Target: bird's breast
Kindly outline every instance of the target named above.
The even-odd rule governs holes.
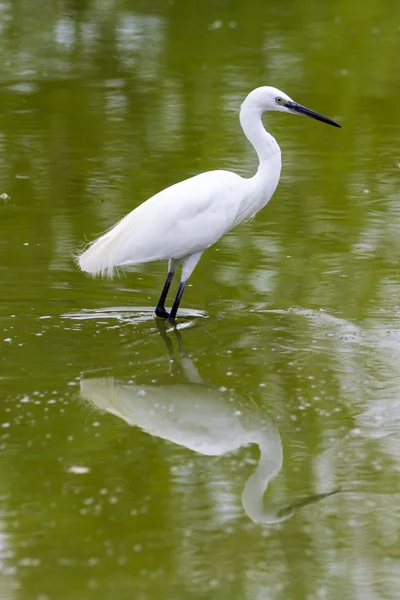
[[[267,161],[261,163],[255,176],[246,181],[246,188],[240,200],[237,215],[235,221],[235,226],[253,217],[258,212],[268,203],[275,191],[279,181],[281,168],[280,152],[276,157],[272,157]]]

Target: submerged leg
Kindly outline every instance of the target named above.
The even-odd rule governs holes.
[[[169,313],[165,310],[165,303],[168,292],[176,269],[180,262],[171,258],[168,265],[168,274],[160,297],[155,311],[156,316],[167,319],[169,317]]]
[[[198,262],[201,256],[202,252],[195,254],[188,257],[184,260],[182,271],[181,280],[175,300],[169,316],[168,318],[169,322],[174,322],[175,320],[179,305],[186,285],[187,281],[192,273]]]

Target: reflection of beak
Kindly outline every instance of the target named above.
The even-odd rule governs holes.
[[[298,501],[284,507],[279,510],[278,517],[285,517],[291,515],[294,511],[310,504],[315,503],[328,497],[336,494],[342,491],[340,487],[330,492],[319,494],[314,495],[301,499]]]
[[[304,115],[336,127],[340,127],[342,126],[331,119],[322,115],[303,106],[293,101],[286,102],[286,107],[294,113]]]

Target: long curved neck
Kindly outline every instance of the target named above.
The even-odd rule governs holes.
[[[271,427],[266,438],[259,440],[260,454],[259,464],[254,472],[250,476],[245,485],[242,495],[242,504],[245,511],[254,523],[271,523],[278,520],[276,507],[264,503],[264,494],[268,486],[270,480],[274,478],[281,470],[283,457],[281,441],[279,433],[274,427]]]
[[[249,141],[256,150],[259,160],[259,171],[273,156],[280,156],[280,149],[274,137],[265,130],[262,121],[262,109],[257,105],[248,96],[242,104],[240,112],[240,122],[244,133]]]

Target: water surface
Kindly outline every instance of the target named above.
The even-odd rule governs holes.
[[[42,2],[41,9],[24,0],[0,5],[1,90],[0,125],[0,320],[1,446],[0,594],[3,599],[129,599],[143,600],[204,598],[216,600],[397,598],[399,565],[400,375],[399,228],[398,187],[400,163],[398,105],[400,5],[393,1],[242,3],[226,2]],[[255,172],[255,157],[238,124],[238,109],[247,92],[260,84],[276,85],[298,101],[341,122],[342,131],[305,119],[273,114],[264,120],[283,148],[283,177],[271,203],[251,222],[231,232],[204,254],[185,293],[178,333],[157,324],[152,312],[166,276],[166,263],[140,266],[113,281],[94,280],[77,271],[72,257],[80,247],[161,188],[208,169],[229,168],[247,176]]]

